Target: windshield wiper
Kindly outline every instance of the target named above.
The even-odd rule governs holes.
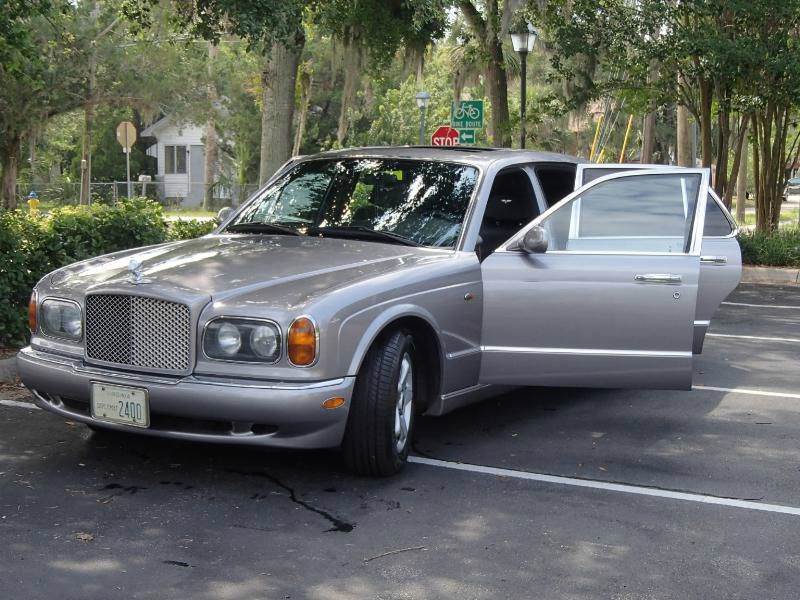
[[[317,235],[358,239],[365,239],[385,241],[392,243],[411,246],[422,246],[418,242],[398,234],[385,231],[374,230],[364,226],[356,225],[351,225],[347,226],[333,226],[313,227],[308,230],[308,235]]]
[[[275,223],[259,222],[241,222],[226,227],[225,231],[235,233],[269,233],[289,235],[300,236],[300,232],[292,227],[281,225]]]

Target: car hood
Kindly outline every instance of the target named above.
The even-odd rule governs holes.
[[[344,239],[274,235],[214,235],[201,238],[107,255],[65,267],[52,274],[49,283],[51,288],[82,294],[109,289],[130,288],[152,293],[168,289],[174,293],[210,297],[215,301],[283,284],[294,283],[293,288],[303,287],[304,280],[313,279],[335,280],[340,283],[396,270],[400,267],[450,255],[449,251]],[[141,264],[141,283],[133,285],[129,265],[133,258]]]

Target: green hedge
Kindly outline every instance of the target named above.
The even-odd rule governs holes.
[[[143,198],[120,201],[113,205],[70,206],[57,208],[46,214],[32,215],[26,210],[0,211],[0,299],[0,346],[24,342],[27,334],[25,310],[32,288],[41,277],[53,270],[73,262],[116,251],[174,240],[187,239],[208,233],[214,228],[214,222],[183,221],[171,223],[165,222],[162,206],[156,202]]]
[[[786,227],[768,235],[754,231],[739,233],[739,240],[742,252],[742,259],[745,264],[787,267],[800,267],[800,227]]]
[[[185,220],[182,219],[169,222],[168,235],[168,240],[177,240],[192,239],[210,233],[217,226],[217,222],[212,220],[207,221],[195,220]]]

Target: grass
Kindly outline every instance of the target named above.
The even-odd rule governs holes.
[[[783,225],[796,225],[798,222],[798,211],[794,209],[785,209],[781,211],[780,222]],[[743,225],[756,225],[756,217],[755,213],[745,214],[744,222]]]

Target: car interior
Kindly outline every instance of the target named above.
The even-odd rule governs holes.
[[[572,192],[575,184],[576,170],[576,165],[571,163],[534,164],[534,170],[544,195],[547,208],[551,207]]]
[[[478,242],[476,249],[479,260],[483,260],[497,249],[499,245],[510,237],[538,215],[539,211],[533,189],[528,174],[521,169],[513,168],[502,171],[496,176],[492,186],[480,229]]]
[[[499,245],[540,214],[539,208],[528,174],[520,168],[511,168],[500,172],[495,178],[481,225],[476,251],[481,261],[495,251]],[[545,203],[549,208],[573,191],[576,171],[575,163],[545,163],[532,165],[545,197]]]

